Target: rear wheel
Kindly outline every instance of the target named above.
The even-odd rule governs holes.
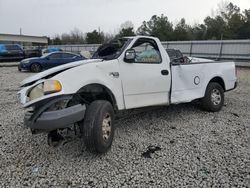
[[[224,91],[221,85],[217,83],[213,82],[212,82],[208,84],[204,98],[201,100],[202,104],[202,108],[207,111],[214,112],[220,111],[224,104]]]
[[[41,72],[42,68],[40,64],[36,63],[33,63],[30,68],[31,72]]]
[[[88,106],[88,107],[86,111],[84,120],[83,121],[80,126],[82,127],[83,133],[83,140],[86,146],[89,151],[99,153],[103,153],[105,152],[111,147],[114,135],[114,111],[112,106],[109,101],[98,100],[93,102]]]

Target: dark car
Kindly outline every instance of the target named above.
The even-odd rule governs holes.
[[[52,52],[54,53],[49,53],[42,56],[38,58],[30,58],[22,60],[19,65],[18,68],[19,71],[24,70],[30,71],[33,72],[39,72],[50,68],[68,63],[85,59],[85,58],[80,55],[72,53],[66,52]]]
[[[25,52],[25,58],[38,57],[42,56],[42,50],[38,48],[36,49],[28,49],[24,50]]]
[[[16,44],[0,44],[0,61],[5,61],[16,60],[20,60],[25,58],[25,53],[20,45]]]

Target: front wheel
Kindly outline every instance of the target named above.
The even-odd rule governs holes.
[[[42,68],[40,64],[36,63],[33,63],[30,68],[31,72],[41,72]]]
[[[202,105],[202,108],[207,111],[214,112],[220,111],[224,104],[224,91],[221,85],[217,83],[213,82],[212,82],[208,84],[205,94],[204,99],[203,97],[201,101]]]
[[[89,151],[99,153],[104,153],[111,147],[114,135],[114,111],[112,106],[109,101],[98,100],[93,102],[88,106],[88,107],[85,113],[85,117],[83,121],[80,125],[82,129],[83,133],[83,140],[85,144],[85,145]]]

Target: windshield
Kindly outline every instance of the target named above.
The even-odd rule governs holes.
[[[121,39],[116,39],[112,40],[108,43],[104,44],[98,48],[98,49],[94,54],[92,58],[93,59],[99,59],[110,60],[118,58],[119,56],[127,46],[130,42],[133,39],[127,38],[119,38]]]

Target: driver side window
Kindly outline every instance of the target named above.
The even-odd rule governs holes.
[[[136,54],[135,63],[146,63],[157,64],[161,63],[162,60],[161,57],[158,47],[155,41],[151,39],[138,39],[132,48],[135,50]]]
[[[52,54],[48,57],[51,59],[60,59],[61,58],[61,54],[59,53],[56,53]]]

